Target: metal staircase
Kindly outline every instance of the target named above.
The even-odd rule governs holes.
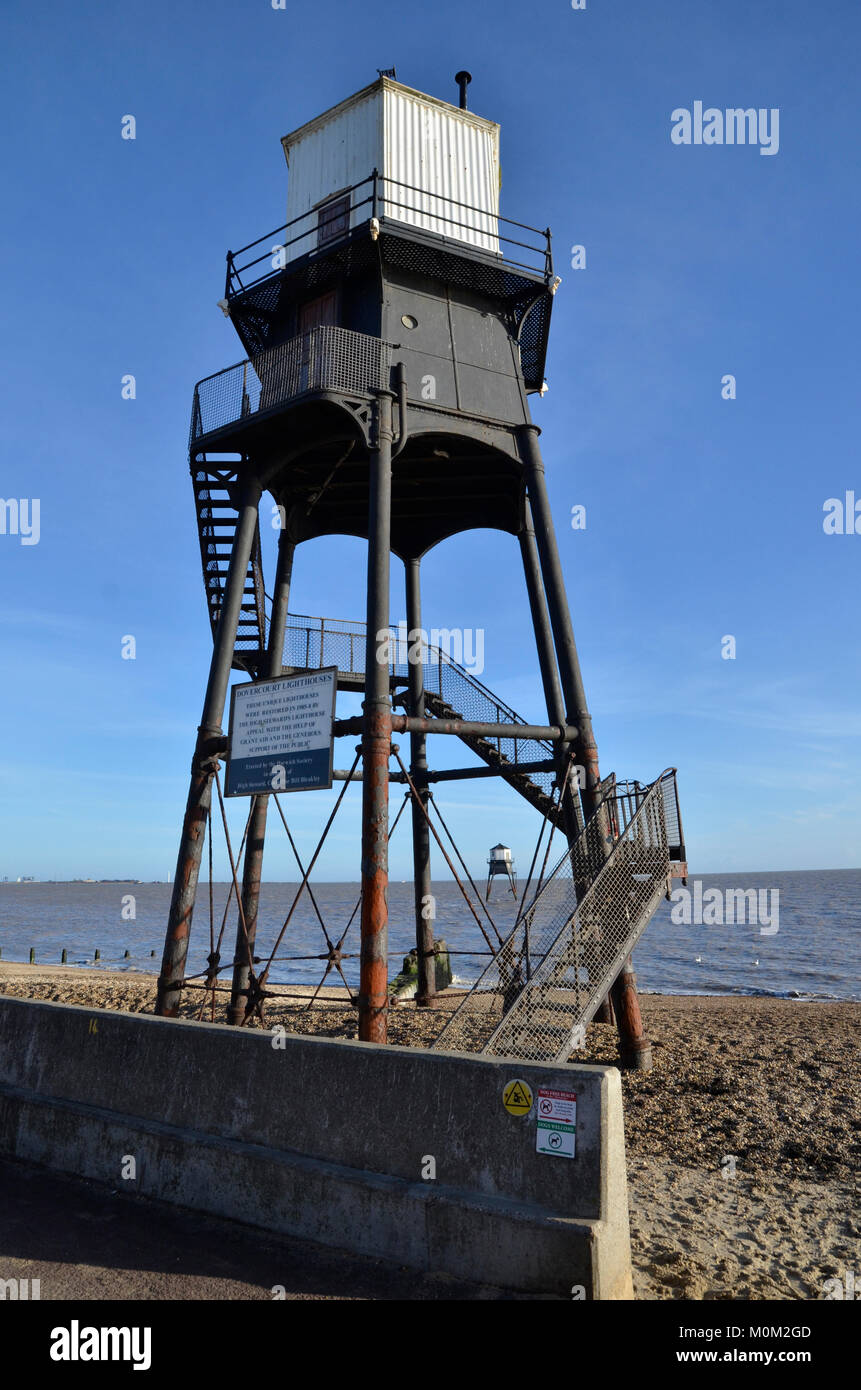
[[[359,622],[289,615],[284,656],[284,671],[338,666],[340,686],[361,689],[364,681],[365,625]],[[524,724],[528,722],[437,646],[425,643],[423,669],[426,714],[434,717],[490,723]],[[548,741],[500,736],[491,738],[461,735],[462,742],[545,816],[564,829],[562,815],[552,793],[555,776],[552,745]],[[396,628],[392,628],[390,675],[395,705],[404,704],[409,670],[403,643]]]
[[[532,1061],[566,1062],[576,1046],[579,1032],[592,1018],[665,894],[669,893],[674,860],[683,856],[675,770],[670,768],[648,787],[635,783],[615,783],[573,845],[568,848],[521,915],[512,932],[443,1029],[433,1047],[443,1050],[480,1052]]]
[[[518,755],[521,764],[528,760],[528,749],[524,752],[525,740],[491,740],[480,736],[461,735],[462,741],[489,766],[498,770],[501,777],[546,817],[552,820],[558,827],[562,827],[563,821],[557,804],[550,792],[536,780],[536,771],[528,773],[518,768]],[[425,700],[426,712],[440,718],[451,719],[464,719],[463,712],[456,709],[434,691],[426,691]],[[531,739],[536,758],[540,752],[545,760],[552,758],[552,745]],[[499,746],[509,742],[515,745],[513,759]],[[551,782],[554,773],[544,775],[547,782]],[[519,722],[519,716],[514,715],[510,722]],[[574,807],[579,807],[579,803],[573,802]],[[507,718],[497,722],[509,722]]]
[[[236,492],[237,470],[223,463],[207,462],[206,454],[196,454],[190,461],[208,614],[214,638],[220,616],[228,567],[238,519]],[[266,641],[266,622],[259,525],[258,523],[245,582],[233,663],[235,668],[257,675]]]

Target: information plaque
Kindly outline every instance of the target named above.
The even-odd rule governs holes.
[[[333,724],[338,668],[332,667],[293,676],[270,679],[234,686],[231,692],[226,795],[233,796],[330,788],[333,780]]]

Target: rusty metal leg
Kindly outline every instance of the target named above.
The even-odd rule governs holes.
[[[381,1043],[387,1042],[388,974],[387,945],[388,913],[388,767],[391,748],[391,704],[389,678],[389,591],[391,500],[392,400],[387,392],[379,394],[375,409],[376,439],[369,460],[370,482],[364,720],[362,744],[362,881],[359,1040]]]
[[[257,795],[252,798],[253,802],[246,840],[241,889],[242,909],[237,926],[231,995],[227,1016],[228,1024],[240,1026],[245,1018],[245,1006],[250,977],[250,959],[253,960],[256,932],[265,834],[268,811],[268,795]],[[246,931],[241,927],[244,916]]]
[[[610,991],[615,1010],[620,1040],[620,1053],[622,1065],[627,1068],[647,1071],[652,1068],[652,1048],[644,1030],[636,985],[636,978],[629,956]]]
[[[576,760],[585,768],[585,785],[580,792],[586,819],[596,808],[600,778],[598,755],[585,693],[546,485],[543,462],[538,444],[538,428],[530,424],[518,431],[525,465],[528,494],[532,509],[537,544],[566,707],[567,722],[577,727],[578,735],[575,747]],[[633,1057],[635,1049],[643,1053],[649,1045],[642,1029],[634,977],[631,971],[617,999],[612,989],[611,994],[619,1030],[624,1065],[635,1065],[624,1057]],[[630,1028],[639,1027],[634,1048]],[[620,1002],[625,999],[625,1015],[620,1014]]]
[[[238,915],[231,1000],[228,1011],[228,1022],[233,1025],[240,1025],[244,1018],[250,976],[249,955],[253,957],[256,935],[263,857],[269,798],[267,794],[254,796],[243,867],[242,896],[242,913]],[[279,538],[277,567],[270,620],[264,676],[268,678],[280,676],[283,668],[283,654],[295,544],[286,530],[282,529]]]
[[[413,801],[411,807],[414,868],[414,896],[418,969],[416,1005],[430,1005],[436,993],[436,964],[434,952],[433,898],[431,890],[430,853],[430,833],[426,814],[428,805],[427,770],[427,739],[425,734],[410,734],[411,755],[410,772],[424,809]],[[421,642],[420,560],[411,557],[406,563],[406,592],[408,647],[410,651]],[[409,713],[422,719],[425,715],[424,670],[422,662],[409,660]]]
[[[594,1014],[593,1021],[597,1023],[613,1025],[616,1021],[615,1012],[613,1006],[611,995],[607,994],[604,998]]]
[[[205,825],[211,802],[211,784],[215,766],[214,753],[223,737],[221,728],[248,565],[257,528],[260,487],[256,479],[247,479],[242,486],[238,521],[226,580],[223,605],[216,635],[202,717],[192,764],[192,773],[178,856],[157,997],[156,1013],[172,1018],[177,1015],[184,976],[191,923],[199,874]]]

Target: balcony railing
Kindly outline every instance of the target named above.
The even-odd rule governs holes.
[[[194,393],[190,438],[192,444],[203,436],[251,416],[285,404],[311,391],[327,390],[367,396],[371,391],[389,386],[391,345],[379,338],[332,326],[322,326],[297,336],[248,360],[241,362],[199,382]]]
[[[333,204],[304,213],[237,251],[228,253],[225,295],[227,300],[278,274],[305,255],[325,255],[350,236],[352,230],[376,218],[384,231],[388,222],[396,230],[405,224],[458,250],[468,249],[489,256],[501,267],[550,280],[553,272],[550,229],[540,230],[434,192],[395,180],[375,172],[343,192]]]

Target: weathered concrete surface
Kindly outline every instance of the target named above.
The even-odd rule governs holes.
[[[127,1156],[135,1158],[137,1192],[286,1234],[427,1271],[527,1293],[570,1297],[572,1286],[582,1286],[588,1299],[632,1297],[620,1077],[613,1067],[559,1067],[297,1036],[275,1039],[267,1033],[3,997],[0,1001],[0,1154],[117,1185]],[[578,1092],[576,1159],[536,1154],[535,1106],[526,1117],[509,1115],[502,1103],[502,1089],[515,1076],[538,1086]]]
[[[27,1281],[30,1299],[33,1281],[40,1281],[39,1300],[208,1301],[483,1301],[519,1297],[496,1289],[409,1270],[390,1261],[373,1260],[129,1193],[134,1183],[123,1182],[120,1190],[29,1164],[0,1160],[0,1280]],[[0,1283],[0,1302],[14,1295]]]

